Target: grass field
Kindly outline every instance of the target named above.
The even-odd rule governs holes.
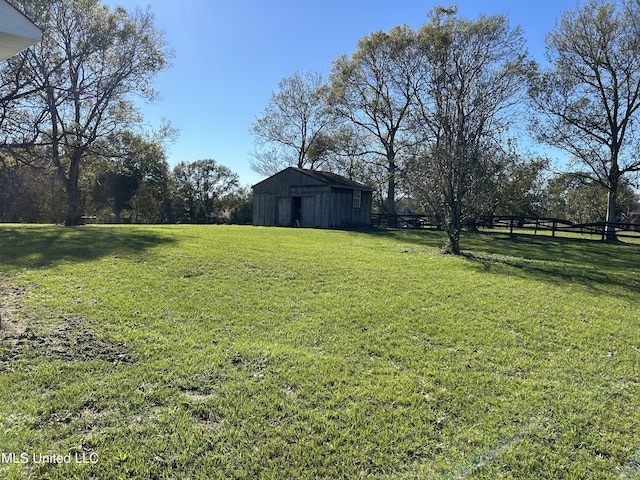
[[[463,236],[464,258],[440,255],[443,238],[438,232],[355,232],[220,226],[89,226],[81,228],[0,225],[0,478],[69,479],[295,478],[484,479],[514,478],[617,479],[640,478],[640,245],[605,245],[588,240],[488,233]]]

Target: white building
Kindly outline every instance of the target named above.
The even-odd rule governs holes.
[[[42,32],[25,16],[5,0],[0,0],[0,60],[4,60],[26,48],[39,42],[42,38]]]

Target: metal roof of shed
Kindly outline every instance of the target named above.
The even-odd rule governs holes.
[[[259,185],[265,181],[282,173],[288,171],[295,171],[301,173],[328,185],[339,187],[368,191],[373,191],[373,189],[363,184],[349,179],[345,177],[331,172],[305,169],[293,167],[289,167],[258,183],[252,187]]]

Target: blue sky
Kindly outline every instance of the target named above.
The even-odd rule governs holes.
[[[439,5],[447,6],[456,2],[405,0],[326,0],[320,1],[288,0],[102,0],[109,6],[121,5],[130,10],[149,5],[156,16],[156,24],[176,53],[171,67],[157,77],[156,86],[162,97],[152,104],[141,106],[146,122],[157,128],[164,117],[181,131],[177,141],[169,147],[168,160],[172,166],[178,162],[212,158],[239,174],[242,185],[251,185],[263,179],[250,169],[249,162],[254,143],[250,130],[251,125],[261,114],[280,79],[291,75],[297,70],[330,73],[333,60],[342,54],[352,54],[360,38],[376,30],[388,30],[395,25],[406,24],[416,29],[426,22],[428,11]],[[513,26],[520,25],[523,29],[530,53],[539,61],[544,61],[544,38],[564,10],[576,8],[576,0],[542,0],[535,2],[519,0],[458,0],[459,15],[472,19],[481,14],[505,13]]]

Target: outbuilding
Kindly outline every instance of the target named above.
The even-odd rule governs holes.
[[[363,227],[371,225],[372,188],[334,173],[289,167],[262,181],[253,186],[253,224],[260,226],[275,226],[331,228],[346,228]]]

